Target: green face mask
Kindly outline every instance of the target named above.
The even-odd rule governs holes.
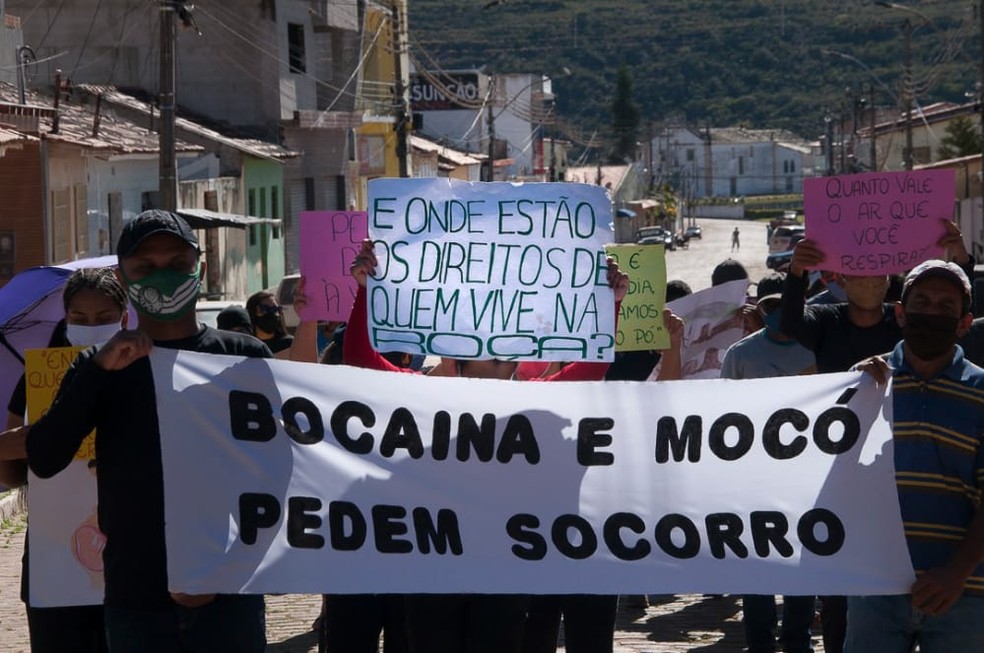
[[[169,321],[177,319],[185,315],[194,308],[199,294],[201,266],[199,262],[193,273],[187,274],[168,268],[158,269],[138,281],[133,281],[123,274],[127,287],[127,296],[138,312],[158,320]]]

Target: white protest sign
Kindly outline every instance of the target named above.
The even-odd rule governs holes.
[[[857,373],[743,381],[715,380],[650,384],[619,382],[530,382],[442,378],[155,349],[151,354],[162,440],[169,584],[171,591],[273,593],[676,593],[882,594],[907,592],[913,578],[902,531],[895,485],[888,396],[867,377]]]
[[[102,604],[104,592],[102,552],[107,539],[98,527],[94,432],[86,438],[71,462],[59,473],[49,479],[41,479],[29,471],[28,486],[29,550],[29,604],[34,607],[45,608]],[[60,347],[25,351],[25,365],[28,423],[34,423],[50,408],[65,373],[83,347]]]
[[[584,184],[463,182],[449,179],[376,179],[369,181],[369,229],[378,262],[376,275],[368,284],[369,336],[374,349],[477,359],[504,358],[517,360],[608,361],[613,360],[615,319],[613,293],[607,288],[605,244],[610,238],[611,200],[604,188]]]
[[[740,309],[745,304],[748,280],[735,280],[694,293],[668,303],[667,307],[684,320],[684,338],[681,354],[683,379],[702,379],[719,378],[726,350],[745,335],[743,319]],[[650,380],[655,380],[657,373],[654,369]]]

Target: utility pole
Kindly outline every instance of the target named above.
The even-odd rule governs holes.
[[[177,179],[175,145],[175,111],[176,77],[175,51],[176,47],[176,6],[184,0],[160,0],[160,74],[159,105],[160,111],[159,152],[159,208],[174,212],[177,208]]]
[[[399,163],[399,176],[403,178],[412,177],[410,134],[412,124],[412,115],[409,94],[409,63],[408,46],[407,5],[406,0],[394,0],[393,6],[394,26],[394,49],[396,82],[395,86],[397,107],[396,124],[396,132],[397,138],[396,151]]]
[[[875,134],[877,111],[876,105],[874,99],[874,88],[873,84],[869,84],[869,102],[870,106],[869,117],[870,132],[869,130],[870,142],[870,169],[873,173],[878,170],[877,159],[876,134]]]
[[[495,150],[494,146],[495,138],[495,130],[494,123],[495,119],[494,110],[496,94],[496,85],[495,75],[489,77],[490,88],[488,95],[489,99],[487,109],[488,135],[488,157],[485,181],[494,181],[494,168]]]
[[[904,168],[910,172],[913,168],[913,136],[912,113],[913,106],[912,57],[912,24],[908,18],[903,22],[904,40],[904,53],[903,94],[905,109],[905,135]]]

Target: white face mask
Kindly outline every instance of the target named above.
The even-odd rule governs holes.
[[[116,334],[121,328],[121,324],[117,322],[108,324],[95,326],[71,324],[66,324],[66,336],[69,342],[74,346],[87,346],[100,345],[104,344]]]

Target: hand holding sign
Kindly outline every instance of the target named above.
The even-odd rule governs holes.
[[[940,240],[947,235],[940,223],[941,219],[949,220],[952,215],[955,192],[955,174],[953,170],[924,170],[895,173],[885,172],[810,179],[804,180],[804,204],[807,234],[826,255],[825,269],[858,276],[886,275],[905,271],[925,260],[942,255]]]
[[[303,307],[298,307],[295,299],[295,308],[302,321],[325,320],[339,321],[347,319],[356,291],[356,285],[349,273],[349,263],[359,244],[367,236],[367,212],[323,211],[321,212],[301,212],[301,273],[308,283],[306,302]]]

